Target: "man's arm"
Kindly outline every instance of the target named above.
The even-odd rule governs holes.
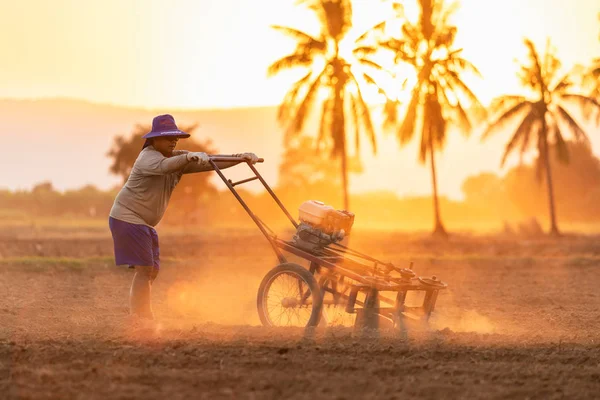
[[[191,163],[184,167],[183,172],[185,174],[209,171],[214,170],[211,164],[206,165]],[[242,161],[226,162],[220,161],[215,163],[219,169],[226,169],[236,165]],[[211,157],[237,157],[242,156],[239,154],[219,155],[211,155]]]
[[[191,164],[186,154],[182,154],[169,157],[164,157],[159,151],[146,151],[138,157],[134,166],[142,175],[164,175],[182,170],[182,169]]]

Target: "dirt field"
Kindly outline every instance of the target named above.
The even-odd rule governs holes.
[[[277,262],[264,239],[255,232],[209,232],[192,235],[169,235],[161,238],[162,269],[153,289],[157,329],[133,328],[127,318],[127,297],[132,271],[112,265],[112,242],[104,231],[83,234],[3,232],[0,241],[0,398],[18,399],[37,398],[69,399],[116,398],[223,399],[408,398],[595,398],[600,391],[600,236],[565,237],[558,241],[454,236],[449,243],[434,242],[425,236],[382,233],[356,234],[349,245],[402,266],[412,260],[419,275],[438,275],[451,286],[439,297],[431,332],[411,334],[406,340],[386,330],[377,337],[362,337],[345,327],[321,328],[308,337],[302,329],[267,329],[259,326],[255,302],[259,281]]]

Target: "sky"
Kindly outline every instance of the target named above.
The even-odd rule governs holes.
[[[268,79],[266,73],[267,65],[291,50],[294,43],[269,27],[273,24],[293,26],[312,32],[316,26],[312,15],[289,0],[21,0],[0,2],[0,13],[3,17],[0,34],[0,97],[75,97],[106,103],[147,107],[214,108],[279,104],[291,81],[292,75]],[[475,91],[485,102],[500,93],[518,90],[515,59],[524,55],[523,37],[529,37],[542,47],[550,36],[565,66],[583,63],[600,54],[598,13],[600,4],[597,0],[462,0],[453,22],[459,26],[457,45],[464,48],[464,53],[481,71],[485,79],[476,83]],[[362,31],[382,18],[385,0],[354,0],[355,31]]]
[[[271,63],[292,50],[294,42],[271,28],[272,24],[292,26],[315,34],[317,27],[313,14],[295,5],[295,0],[31,0],[8,1],[0,1],[0,50],[0,98],[70,97],[110,104],[158,109],[230,108],[279,104],[297,75],[291,73],[273,78],[267,78],[266,70]],[[459,29],[456,45],[464,49],[464,56],[478,67],[485,79],[465,78],[484,104],[499,94],[520,92],[516,60],[525,56],[524,37],[532,39],[540,48],[544,48],[547,38],[551,39],[566,70],[576,64],[588,64],[593,57],[600,56],[599,0],[462,0],[452,21]],[[388,185],[387,176],[380,171],[405,170],[416,164],[416,142],[410,157],[397,161],[397,146],[383,137],[379,156],[372,157],[365,148],[366,173],[351,182],[351,190],[384,188]],[[439,164],[440,174],[460,173],[461,179],[476,166],[498,171],[499,153],[491,163],[484,147],[474,147],[467,154],[452,150],[464,146],[460,140],[452,138]],[[360,33],[382,19],[389,4],[381,0],[354,0],[354,34]],[[402,194],[418,194],[430,191],[430,182],[411,183],[409,178],[397,180],[393,189]],[[440,193],[460,197],[460,186],[454,179],[451,187],[441,184]],[[594,151],[600,155],[600,141],[595,141]],[[406,1],[407,13],[411,12],[411,1]],[[427,167],[423,168],[422,176],[427,177]]]

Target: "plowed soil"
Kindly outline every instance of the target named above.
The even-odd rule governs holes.
[[[454,236],[447,242],[433,241],[426,236],[380,233],[357,233],[348,245],[403,267],[413,260],[413,269],[420,275],[441,277],[450,287],[440,294],[430,330],[409,332],[408,339],[387,330],[366,335],[346,326],[322,327],[310,333],[294,328],[265,328],[260,326],[256,310],[256,291],[264,274],[277,263],[268,245],[258,232],[218,231],[192,235],[167,235],[161,238],[162,269],[153,289],[156,324],[144,326],[129,320],[127,298],[132,271],[112,264],[112,241],[106,233],[85,235],[20,236],[5,234],[0,243],[0,398],[17,399],[129,399],[134,398],[205,399],[428,398],[540,398],[597,398],[600,385],[600,236],[566,236],[559,239],[524,240],[517,238]]]

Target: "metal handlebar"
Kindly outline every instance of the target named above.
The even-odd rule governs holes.
[[[274,236],[272,237],[265,229],[266,225],[252,212],[246,203],[235,189],[238,184],[249,182],[258,179],[289,219],[296,229],[298,225],[261,175],[252,163],[244,157],[224,156],[210,156],[210,163],[215,171],[256,224],[271,245],[281,264],[287,261],[281,252],[274,241]],[[245,162],[248,166],[255,176],[238,182],[233,182],[227,179],[216,163],[220,161],[223,162]],[[256,161],[260,163],[264,162],[264,158],[260,158]]]
[[[219,162],[245,162],[250,161],[243,157],[227,156],[210,156],[210,160],[212,161]],[[263,158],[259,158],[257,162],[258,163],[263,163],[264,159]]]

